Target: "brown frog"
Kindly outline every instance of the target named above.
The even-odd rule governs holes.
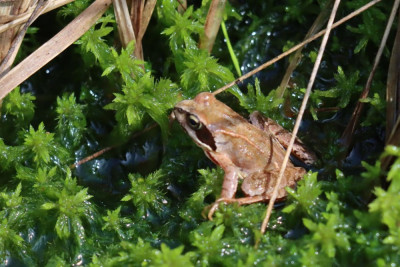
[[[247,204],[269,200],[272,194],[280,169],[291,134],[271,119],[265,118],[258,112],[253,112],[250,116],[250,123],[229,107],[215,98],[214,94],[205,92],[198,95],[192,100],[185,100],[178,103],[173,112],[174,116],[198,146],[202,148],[207,156],[224,170],[225,174],[220,198],[212,205],[207,218],[211,219],[220,202],[237,202],[241,204]],[[297,181],[301,179],[306,172],[304,168],[294,166],[290,161],[287,166],[279,189],[278,200],[283,200],[287,194],[285,186],[294,187]],[[312,164],[315,160],[314,154],[308,152],[301,142],[297,139],[292,153],[307,164]],[[246,197],[235,198],[239,179],[243,179],[241,188]]]

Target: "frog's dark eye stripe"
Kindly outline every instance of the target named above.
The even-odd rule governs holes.
[[[202,124],[198,118],[196,117],[198,116],[192,115],[188,115],[187,118],[187,122],[190,127],[194,130],[198,130],[202,128]]]
[[[192,114],[188,114],[186,120],[187,118],[187,123],[191,129],[195,131],[196,136],[198,140],[209,147],[213,150],[215,151],[216,150],[216,146],[212,135],[209,131],[200,121],[198,117]]]
[[[216,146],[214,139],[214,138],[211,133],[207,128],[208,127],[201,127],[200,129],[195,131],[197,139],[208,146],[214,151],[217,149]]]

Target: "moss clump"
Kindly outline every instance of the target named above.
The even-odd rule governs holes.
[[[220,194],[223,171],[213,165],[176,124],[169,125],[168,114],[177,101],[195,96],[200,91],[214,90],[234,79],[234,66],[221,36],[217,38],[212,55],[198,49],[197,44],[202,33],[209,2],[195,3],[181,13],[177,11],[178,1],[163,0],[158,3],[143,44],[145,62],[131,58],[134,42],[121,49],[111,46],[118,41],[114,35],[116,27],[114,15],[110,10],[66,54],[76,64],[65,66],[62,76],[74,77],[73,72],[82,74],[61,84],[39,74],[8,95],[1,105],[0,134],[0,260],[3,265],[47,266],[60,265],[118,266],[125,265],[175,266],[330,265],[372,264],[382,266],[398,264],[400,243],[398,226],[400,222],[399,175],[400,153],[398,147],[387,147],[384,153],[394,156],[394,163],[387,174],[380,169],[379,156],[383,150],[381,132],[384,119],[384,101],[385,67],[378,69],[372,92],[373,97],[367,99],[367,109],[350,156],[344,160],[337,140],[344,128],[342,121],[349,116],[371,68],[377,44],[376,33],[383,32],[389,7],[386,1],[370,9],[344,27],[335,30],[324,59],[301,133],[305,141],[319,156],[319,163],[299,182],[296,190],[289,189],[289,197],[283,206],[276,207],[266,234],[261,236],[259,228],[267,206],[263,203],[241,206],[235,204],[221,205],[212,221],[205,220],[200,214]],[[232,4],[227,7],[225,24],[242,71],[246,72],[301,40],[326,1],[310,1],[298,5],[298,1],[248,1],[241,5]],[[311,44],[303,50],[303,57],[292,78],[293,84],[282,99],[277,99],[275,92],[286,62],[280,62],[260,74],[247,84],[234,87],[222,95],[223,100],[243,114],[258,110],[290,129],[293,123],[292,113],[299,108],[318,44]],[[77,0],[63,8],[60,14],[74,17],[89,3]],[[73,163],[106,147],[115,148],[99,157],[74,168]],[[360,6],[362,1],[346,1],[338,13],[345,14]],[[131,138],[155,122],[159,126]],[[386,186],[380,187],[380,176],[388,178]],[[54,73],[59,65],[54,61]]]

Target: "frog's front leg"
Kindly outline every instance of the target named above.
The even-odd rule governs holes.
[[[215,162],[218,162],[221,167],[225,173],[220,197],[212,204],[207,216],[211,221],[213,215],[221,202],[225,202],[226,203],[231,202],[235,202],[235,194],[237,190],[238,182],[239,172],[238,168],[234,165],[228,157],[222,154],[212,154],[210,153],[206,155]]]

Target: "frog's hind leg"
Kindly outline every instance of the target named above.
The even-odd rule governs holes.
[[[219,205],[221,202],[228,203],[233,203],[237,202],[239,205],[256,203],[261,202],[267,200],[265,196],[263,196],[257,195],[259,196],[254,196],[239,198],[220,198],[218,199],[212,204],[207,216],[209,220],[212,220],[213,215],[219,206]]]

